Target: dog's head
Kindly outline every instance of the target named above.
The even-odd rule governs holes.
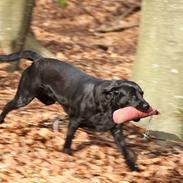
[[[105,81],[102,85],[100,91],[102,94],[102,102],[104,102],[104,105],[110,106],[112,109],[113,110],[117,110],[117,109],[129,106],[135,107],[137,109],[143,112],[147,112],[149,110],[150,106],[147,101],[143,98],[143,92],[139,85],[134,82],[130,81],[116,80],[112,81]]]

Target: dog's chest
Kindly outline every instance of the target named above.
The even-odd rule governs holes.
[[[81,125],[81,127],[86,127],[92,130],[99,131],[107,131],[111,129],[115,124],[112,119],[111,115],[107,112],[105,113],[99,113],[89,116],[86,117],[88,118],[83,119]]]

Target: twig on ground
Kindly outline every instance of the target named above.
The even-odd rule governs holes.
[[[135,12],[139,10],[140,10],[141,6],[140,4],[134,4],[130,6],[122,15],[118,16],[118,17],[116,21],[122,20],[123,19]]]
[[[99,18],[95,18],[97,17],[92,13],[91,14],[91,10],[90,12],[86,7],[83,6],[81,2],[74,1],[76,2],[74,2],[81,10],[82,8],[83,12],[87,14],[93,18],[96,22],[96,23],[101,24],[101,22],[97,19]]]
[[[132,14],[132,13],[137,11],[140,10],[141,5],[139,3],[135,3],[137,4],[134,4],[130,6],[129,7],[123,14],[117,17],[115,21],[111,24],[110,23],[106,25],[102,25],[98,28],[93,31],[94,32],[106,33],[109,32],[117,32],[121,31],[134,27],[138,26],[138,23],[134,23],[126,25],[120,25],[120,22],[125,18]]]
[[[125,25],[126,24],[122,25],[110,26],[111,27],[106,26],[102,26],[94,30],[94,32],[102,33],[113,32],[118,32],[123,31],[130,28],[136,27],[140,24],[136,23],[131,24]]]

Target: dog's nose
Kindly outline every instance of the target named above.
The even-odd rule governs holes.
[[[144,103],[143,106],[143,108],[146,112],[150,107],[148,103]]]

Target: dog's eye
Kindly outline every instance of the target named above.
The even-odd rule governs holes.
[[[114,94],[117,95],[120,93],[117,89],[115,92],[114,90]]]
[[[132,96],[131,97],[132,100],[136,100],[137,97],[134,95]]]

